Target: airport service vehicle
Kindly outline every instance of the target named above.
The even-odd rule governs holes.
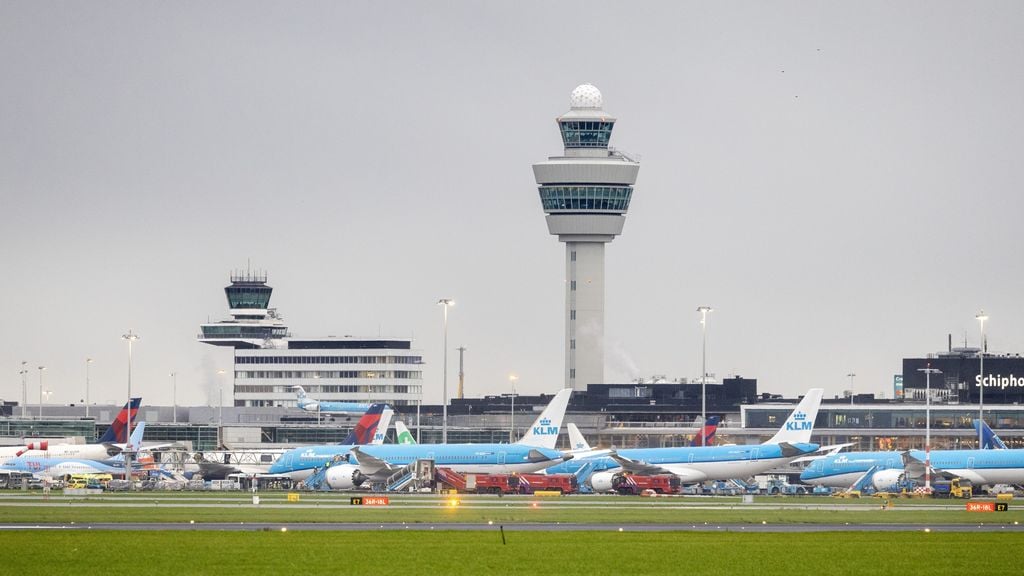
[[[555,491],[564,494],[571,494],[579,491],[579,487],[577,477],[572,474],[519,474],[519,492],[525,494],[532,494],[538,491]]]
[[[970,499],[973,495],[973,488],[969,482],[963,484],[960,478],[953,478],[948,480],[942,479],[937,480],[931,483],[934,497],[943,498],[957,498]]]
[[[305,411],[314,413],[327,414],[360,415],[364,414],[370,408],[370,404],[342,402],[318,401],[307,396],[303,386],[292,386],[297,398],[299,408]]]
[[[677,476],[668,474],[653,475],[649,476],[632,474],[624,474],[615,477],[612,482],[612,489],[623,495],[638,495],[645,490],[652,490],[658,494],[671,494],[679,491],[681,483]]]
[[[493,475],[485,474],[478,475],[474,474],[470,474],[466,476],[466,491],[469,492],[499,494],[510,494],[519,492],[520,481],[518,475],[498,474]]]

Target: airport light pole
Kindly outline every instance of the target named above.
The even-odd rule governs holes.
[[[702,329],[702,366],[701,389],[702,402],[701,415],[702,422],[701,425],[701,446],[705,446],[705,440],[703,432],[703,428],[706,424],[706,380],[707,376],[706,361],[706,346],[707,340],[706,336],[707,314],[714,310],[708,306],[699,306],[696,311],[701,313],[701,318],[700,322]]]
[[[125,478],[129,484],[129,490],[133,490],[132,481],[132,466],[131,462],[132,452],[131,440],[132,406],[132,355],[133,343],[139,339],[139,335],[135,334],[131,329],[127,334],[122,335],[122,339],[127,341],[128,347],[128,405],[125,434],[125,448],[124,452]]]
[[[27,368],[27,361],[21,361],[22,370],[18,373],[21,375],[22,383],[22,390],[21,413],[23,419],[28,417],[27,398],[27,375],[30,371]]]
[[[89,406],[90,400],[89,396],[90,380],[90,366],[94,359],[87,357],[85,365],[86,370],[85,395],[85,406],[86,408],[85,415],[87,419],[89,416]]]
[[[984,324],[988,317],[982,309],[975,317],[979,321],[981,340],[979,351],[979,373],[980,377],[979,386],[979,419],[983,424],[984,420],[983,406],[984,398],[985,375],[984,372],[984,356],[987,346],[985,335]],[[978,449],[981,449],[983,444],[983,427],[979,426],[978,445]]]
[[[514,374],[510,374],[509,379],[512,386],[512,391],[510,395],[511,404],[510,413],[510,430],[509,443],[511,444],[515,442],[514,424],[514,408],[516,393],[516,385],[518,378],[518,376]]]
[[[42,412],[43,380],[43,371],[47,368],[41,365],[38,366],[39,376],[39,396],[38,417],[41,421],[42,417]]]
[[[925,487],[927,492],[931,492],[930,477],[930,377],[932,373],[941,374],[940,370],[931,368],[930,363],[926,363],[926,368],[917,370],[926,373],[926,436],[925,449],[926,457],[925,462],[926,466],[925,471]]]
[[[447,361],[448,321],[448,308],[454,304],[454,300],[445,298],[438,301],[439,305],[443,306],[443,408],[442,431],[442,443],[447,445],[448,409],[447,376]]]
[[[218,377],[218,424],[217,449],[223,449],[223,443],[223,383],[225,371],[221,369],[217,371]]]
[[[850,392],[851,406],[855,405],[854,404],[854,379],[856,376],[856,374],[851,372],[846,375],[850,380]]]
[[[169,374],[172,381],[172,394],[173,416],[173,423],[177,425],[177,414],[176,391],[176,371]]]

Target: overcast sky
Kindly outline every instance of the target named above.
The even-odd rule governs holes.
[[[0,399],[20,400],[20,361],[30,363],[29,403],[37,402],[40,364],[54,403],[76,402],[84,396],[85,357],[92,357],[92,400],[111,403],[126,395],[127,350],[120,334],[135,329],[134,386],[148,404],[171,404],[170,372],[177,371],[180,403],[207,404],[217,368],[231,369],[231,352],[196,343],[200,323],[228,316],[223,290],[231,270],[251,265],[268,271],[273,300],[296,336],[340,335],[410,337],[425,359],[426,401],[441,400],[441,297],[457,300],[449,316],[450,389],[454,389],[458,346],[465,346],[468,396],[505,392],[514,372],[521,392],[552,393],[563,385],[564,246],[547,232],[530,164],[562,151],[554,118],[568,110],[571,89],[588,81],[602,90],[607,111],[619,119],[611,143],[642,158],[625,230],[606,250],[606,379],[618,382],[657,375],[691,378],[700,375],[699,305],[713,306],[708,333],[709,372],[758,378],[760,390],[795,395],[814,385],[840,395],[853,371],[857,391],[890,394],[903,358],[945,349],[947,336],[978,345],[978,310],[987,311],[990,350],[1024,353],[1024,256],[1021,252],[1024,167],[1024,3],[1018,2],[287,2],[4,2],[0,3]]]

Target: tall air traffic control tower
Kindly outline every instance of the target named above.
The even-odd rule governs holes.
[[[615,119],[603,112],[603,96],[594,85],[582,84],[572,91],[569,111],[557,119],[564,145],[564,154],[533,165],[549,232],[566,244],[565,377],[566,387],[584,391],[588,384],[604,383],[604,246],[621,233],[640,163],[608,146]]]

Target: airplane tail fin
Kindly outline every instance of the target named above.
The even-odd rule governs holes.
[[[145,420],[141,422],[138,422],[132,432],[127,448],[130,451],[138,451],[141,446],[146,424]]]
[[[131,417],[134,423],[141,402],[141,398],[132,398],[122,409],[115,418],[104,434],[98,440],[99,443],[125,443],[127,440],[125,432],[126,430],[129,407],[130,403]]]
[[[416,444],[415,440],[406,426],[401,420],[395,422],[396,434],[396,444]]]
[[[383,412],[387,405],[385,404],[373,404],[360,419],[352,431],[341,444],[344,445],[363,445],[371,443],[375,434]]]
[[[591,451],[592,448],[574,423],[567,423],[567,426],[570,443],[570,450],[574,452],[587,451]]]
[[[300,408],[312,402],[312,400],[307,396],[303,386],[292,386],[292,389],[295,393],[297,399],[297,403]]]
[[[780,429],[766,444],[795,443],[809,443],[811,437],[815,421],[824,391],[820,388],[811,388],[806,394],[795,410],[791,414]]]
[[[552,449],[556,446],[562,423],[572,390],[567,388],[558,392],[530,428],[526,435],[516,443],[523,445]]]
[[[395,411],[389,407],[385,407],[382,413],[373,436],[372,444],[376,445],[383,444],[389,427]]]
[[[721,416],[710,416],[705,424],[701,429],[699,435],[695,436],[690,445],[691,447],[704,446],[710,446],[714,445],[714,440],[718,426],[721,420]]]
[[[982,438],[982,449],[1006,449],[1007,447],[1003,442],[983,420],[977,419],[973,420],[975,430],[981,434]]]

